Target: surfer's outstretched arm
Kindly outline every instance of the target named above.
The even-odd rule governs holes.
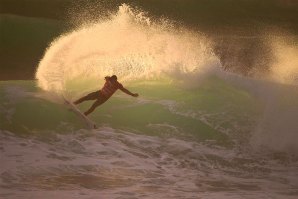
[[[122,87],[123,88],[118,88],[125,93],[134,97],[138,97],[139,96],[138,93],[132,93],[128,90],[126,88]]]

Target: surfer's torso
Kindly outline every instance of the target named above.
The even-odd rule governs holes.
[[[123,88],[123,85],[117,81],[113,81],[109,79],[111,78],[107,78],[105,83],[103,87],[100,91],[101,94],[108,98],[112,96],[117,90]]]

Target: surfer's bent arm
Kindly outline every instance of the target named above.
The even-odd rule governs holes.
[[[122,86],[123,87],[118,88],[123,92],[134,97],[138,97],[138,94],[136,93],[132,93],[128,90]]]

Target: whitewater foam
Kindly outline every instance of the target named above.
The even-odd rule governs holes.
[[[44,194],[53,189],[60,188],[55,192],[60,196],[65,195],[66,198],[73,198],[74,193],[69,193],[69,190],[80,189],[81,197],[93,195],[93,191],[99,191],[108,197],[116,197],[131,194],[135,197],[152,198],[152,195],[159,198],[176,197],[191,198],[206,193],[214,194],[214,189],[228,198],[228,195],[250,194],[251,198],[261,196],[265,192],[271,191],[273,195],[284,197],[279,191],[284,190],[290,192],[290,185],[295,186],[295,178],[291,179],[296,169],[295,167],[285,169],[280,167],[276,162],[249,154],[241,154],[236,150],[209,146],[195,142],[173,138],[161,138],[143,135],[138,135],[128,132],[120,131],[110,128],[103,128],[99,130],[88,131],[82,130],[63,135],[55,133],[47,139],[37,136],[30,139],[26,138],[16,137],[10,132],[0,132],[2,156],[5,164],[1,168],[1,176],[2,180],[1,195],[11,193],[7,187],[13,186],[17,189],[13,196],[17,196],[22,193],[26,196],[32,194],[34,198],[38,196],[39,192]],[[15,161],[19,163],[15,167]],[[268,175],[273,172],[274,176]],[[283,180],[287,180],[286,185]],[[31,193],[32,189],[36,193]]]

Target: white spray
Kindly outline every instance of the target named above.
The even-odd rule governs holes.
[[[163,73],[170,73],[174,71],[179,71],[179,73],[190,73],[199,71],[203,66],[210,65],[219,65],[219,61],[212,53],[208,40],[200,34],[183,29],[177,30],[167,22],[157,22],[153,23],[143,12],[137,11],[124,4],[119,7],[119,11],[108,20],[93,23],[92,25],[84,26],[68,34],[61,36],[51,44],[40,63],[36,75],[39,87],[47,91],[61,92],[71,88],[66,86],[71,82],[80,81],[81,86],[88,81],[94,83],[88,86],[95,87],[95,79],[102,79],[105,75],[117,74],[121,81],[126,81],[135,79],[156,77]]]

